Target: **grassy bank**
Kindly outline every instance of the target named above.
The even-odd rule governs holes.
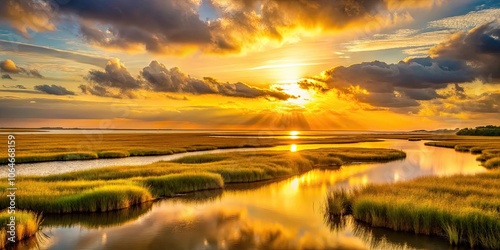
[[[2,225],[0,232],[0,249],[5,249],[8,245],[13,244],[7,239],[12,236],[8,232],[10,229],[7,228],[7,224],[10,223],[10,217],[14,215],[15,217],[15,242],[21,241],[33,236],[38,230],[39,226],[41,222],[41,215],[33,212],[29,212],[20,210],[17,210],[15,214],[9,214],[6,209],[0,212],[0,225]]]
[[[478,154],[477,160],[482,162],[485,167],[490,169],[500,167],[500,139],[480,139],[474,140],[471,139],[467,140],[460,140],[438,141],[434,141],[426,142],[425,145],[430,146],[452,148],[460,152],[469,152],[473,154]]]
[[[330,213],[339,216],[350,214],[357,220],[365,222],[372,226],[389,228],[399,231],[413,232],[418,234],[435,235],[446,237],[452,245],[467,244],[472,247],[500,249],[500,219],[500,170],[495,170],[490,172],[473,176],[431,177],[420,178],[412,181],[393,184],[371,185],[361,190],[350,192],[339,190],[328,195],[327,202]]]
[[[223,188],[225,184],[232,183],[253,182],[285,177],[306,172],[316,167],[324,167],[337,168],[342,164],[351,161],[384,161],[404,158],[406,154],[402,151],[387,149],[339,148],[326,149],[306,150],[297,152],[281,151],[270,151],[236,152],[216,155],[210,154],[186,157],[169,162],[159,162],[147,165],[139,166],[110,167],[39,177],[18,177],[17,184],[17,208],[48,213],[99,212],[121,209],[136,204],[162,197],[170,197],[180,193]],[[8,181],[4,179],[0,181],[0,190],[5,190]],[[1,198],[0,205],[6,207],[8,200]],[[5,198],[5,191],[1,195]]]
[[[237,148],[267,147],[291,144],[304,144],[349,143],[369,141],[377,141],[372,138],[351,136],[316,139],[300,138],[295,139],[285,138],[280,139],[267,137],[252,138],[244,139],[237,137],[214,137],[210,134],[196,133],[187,133],[183,134],[173,133],[168,134],[154,133],[108,134],[85,134],[83,130],[81,134],[22,134],[16,135],[16,163],[52,161],[85,160],[103,158],[120,158],[134,156],[166,155],[186,152],[210,150],[214,149]],[[7,152],[7,145],[0,145],[0,151]],[[2,155],[0,163],[8,162],[6,156]]]

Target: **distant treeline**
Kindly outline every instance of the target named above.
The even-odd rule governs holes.
[[[475,136],[473,135],[480,136],[500,136],[500,126],[497,126],[490,125],[486,126],[481,126],[474,128],[465,128],[460,130],[455,134],[460,135],[470,135]]]

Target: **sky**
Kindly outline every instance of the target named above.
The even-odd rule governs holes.
[[[350,129],[357,130],[400,130],[460,128],[500,123],[500,2],[491,0],[289,0],[1,0],[0,8],[0,127],[31,127],[189,129],[310,130]]]

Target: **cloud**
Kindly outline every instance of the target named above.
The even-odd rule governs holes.
[[[202,0],[142,0],[139,5],[132,1],[112,0],[103,1],[97,0],[72,0],[56,6],[55,2],[47,0],[28,0],[24,1],[4,0],[0,17],[10,23],[12,27],[24,36],[29,36],[28,30],[47,31],[55,29],[55,23],[63,20],[76,20],[79,25],[79,32],[89,43],[104,47],[118,48],[128,50],[139,50],[157,53],[181,53],[196,51],[211,53],[233,53],[260,48],[267,44],[279,45],[285,42],[292,42],[304,35],[314,35],[321,31],[336,32],[349,28],[362,30],[366,27],[377,29],[412,20],[408,8],[427,8],[441,4],[442,1],[427,0],[417,1],[376,0],[370,1],[341,0],[335,1],[324,0],[294,1],[268,0],[204,0],[205,4],[211,8],[218,16],[212,20],[200,20],[199,9]]]
[[[57,49],[52,48],[44,46],[34,45],[25,43],[3,40],[0,39],[0,48],[1,48],[7,51],[12,50],[18,53],[34,53],[42,55],[46,55],[69,60],[72,60],[79,63],[87,64],[101,67],[106,63],[108,59],[103,57],[75,52]]]
[[[9,86],[3,85],[3,88],[16,89],[27,89],[24,85],[20,85],[21,84],[17,85]]]
[[[422,108],[418,113],[422,115],[432,116],[459,116],[465,113],[473,115],[482,115],[489,118],[494,114],[500,113],[500,92],[485,92],[484,93],[467,95],[464,93],[457,95],[450,95],[445,99],[436,99],[427,103],[423,103]]]
[[[350,95],[360,102],[367,103],[374,106],[383,107],[409,107],[420,106],[417,101],[434,99],[440,97],[435,90],[446,88],[449,84],[469,82],[475,79],[474,71],[463,61],[453,60],[437,59],[426,57],[424,58],[415,58],[393,64],[377,61],[360,63],[345,67],[337,67],[323,72],[321,76],[315,78],[303,80],[298,84],[305,89],[314,89],[319,92],[325,92],[332,89],[338,90],[342,93]]]
[[[449,40],[434,47],[429,51],[434,58],[445,58],[453,60],[460,60],[468,63],[477,71],[477,76],[482,78],[485,80],[494,81],[500,79],[500,28],[498,22],[492,22],[477,27],[467,32],[461,32],[456,34]]]
[[[478,26],[494,21],[500,16],[500,9],[483,9],[485,10],[472,11],[464,15],[456,16],[449,17],[429,22],[428,26],[429,28],[442,29],[467,30],[472,28]]]
[[[75,93],[71,91],[70,91],[65,88],[61,86],[55,85],[49,85],[46,84],[42,85],[36,85],[34,88],[34,89],[48,94],[55,95],[75,95]]]
[[[0,21],[7,21],[14,30],[26,38],[30,38],[29,29],[36,32],[47,31],[51,31],[55,30],[55,26],[54,22],[58,19],[54,11],[54,6],[50,4],[52,1],[25,0],[21,1],[15,0],[2,0],[0,3]]]
[[[39,72],[39,71],[35,69],[31,69],[30,71],[29,69],[29,74],[34,77],[39,78],[43,78],[43,77]]]
[[[211,77],[206,77],[202,79],[194,78],[184,73],[177,67],[169,69],[157,61],[153,61],[141,71],[139,77],[133,77],[125,66],[117,59],[110,59],[107,64],[104,71],[95,70],[91,70],[86,77],[89,84],[79,86],[83,93],[100,96],[117,98],[126,97],[135,98],[134,90],[150,90],[156,92],[203,94],[214,94],[226,96],[250,98],[269,97],[281,100],[285,100],[293,97],[283,92],[253,87],[240,82],[234,83],[222,83]]]
[[[408,48],[402,51],[407,54],[427,54],[429,48],[440,43],[448,40],[450,35],[462,31],[466,31],[478,26],[497,20],[500,15],[500,9],[483,9],[485,10],[472,11],[464,15],[454,16],[441,19],[429,22],[426,27],[419,29],[400,29],[388,34],[377,34],[371,35],[367,38],[352,41],[345,44],[347,51],[354,52],[384,50],[398,48]]]
[[[107,1],[91,0],[74,0],[60,6],[61,13],[77,16],[80,20],[80,31],[84,38],[91,43],[106,47],[113,47],[125,49],[132,49],[136,47],[158,53],[169,53],[187,45],[207,45],[212,43],[210,31],[207,23],[200,20],[197,10],[197,1],[175,0],[170,1],[156,0],[143,0],[140,5],[132,1],[111,0]]]
[[[185,74],[178,68],[167,69],[164,65],[156,61],[152,61],[149,65],[142,70],[141,75],[150,85],[153,90],[159,92],[171,92],[199,94],[217,94],[227,96],[250,98],[265,97],[269,96],[281,100],[285,100],[292,97],[291,96],[279,91],[266,90],[252,87],[240,82],[234,83],[222,83],[211,77],[206,77],[202,79],[193,78]]]
[[[380,107],[410,107],[419,106],[421,102],[437,99],[444,99],[454,96],[465,99],[464,88],[457,84],[462,83],[469,83],[476,79],[496,83],[500,78],[500,29],[497,22],[492,22],[477,27],[467,32],[458,32],[447,40],[431,48],[429,52],[432,56],[406,59],[395,64],[390,64],[378,61],[357,63],[347,67],[336,67],[325,71],[319,76],[302,80],[297,84],[305,89],[312,89],[322,93],[335,89],[342,93],[350,96],[361,102]],[[454,92],[442,95],[438,94],[436,90],[443,89],[454,83]],[[466,108],[462,110],[470,110]]]
[[[24,74],[22,75],[38,78],[43,78],[43,77],[38,70],[34,69],[28,69],[30,70],[20,67],[18,67],[12,60],[8,59],[7,59],[3,61],[0,61],[0,72],[4,72],[14,74]],[[11,75],[5,74],[7,75],[2,75],[2,79],[12,79]]]
[[[1,79],[8,79],[13,80],[13,78],[8,74],[2,74],[1,77]]]
[[[0,68],[3,72],[12,73],[18,73],[21,71],[12,60],[8,59],[5,60],[0,62]]]
[[[108,60],[104,71],[95,70],[91,70],[85,78],[90,83],[87,85],[81,85],[80,88],[83,93],[107,97],[113,97],[117,98],[125,96],[134,97],[131,91],[141,89],[144,85],[142,81],[133,77],[123,63],[121,63],[119,59],[115,58]]]

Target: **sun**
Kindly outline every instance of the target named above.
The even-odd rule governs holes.
[[[302,106],[309,103],[313,100],[313,98],[309,90],[302,89],[297,83],[290,83],[286,84],[278,84],[274,85],[275,90],[276,88],[293,97],[287,100],[288,103],[297,105]]]

